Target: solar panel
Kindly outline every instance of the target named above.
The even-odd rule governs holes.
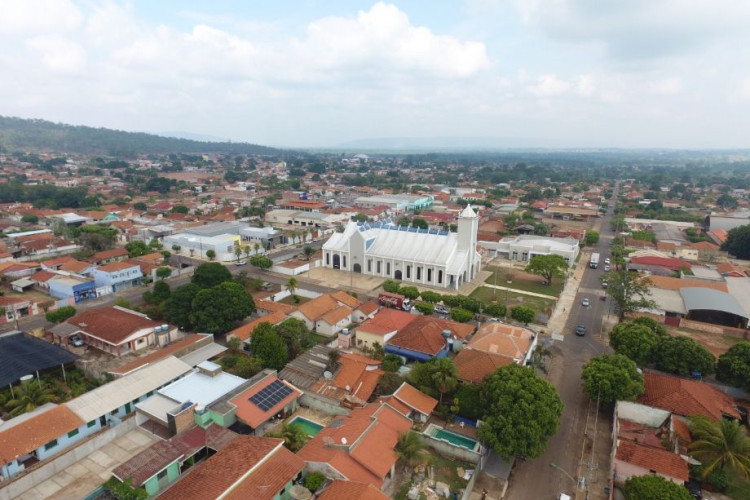
[[[282,401],[290,394],[293,393],[291,389],[280,381],[276,380],[251,397],[250,401],[265,412],[269,410]]]

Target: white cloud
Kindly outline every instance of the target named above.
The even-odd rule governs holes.
[[[557,96],[565,93],[570,89],[571,85],[567,82],[558,78],[554,75],[548,75],[541,75],[537,80],[537,83],[528,87],[528,90],[534,95],[538,97],[546,97]]]
[[[683,87],[682,79],[678,77],[671,77],[651,82],[649,85],[649,89],[651,93],[659,95],[674,95],[678,94],[682,91]]]
[[[586,97],[593,95],[596,90],[596,84],[592,75],[588,74],[584,75],[580,75],[577,80],[576,89],[579,95]]]
[[[83,17],[81,11],[69,0],[0,0],[0,35],[30,35],[56,33],[74,31],[80,27]]]
[[[65,73],[73,75],[79,74],[86,67],[86,53],[82,46],[75,42],[60,36],[53,35],[51,36],[40,36],[30,39],[27,44],[30,49],[38,54],[43,65],[48,69],[57,73]]]

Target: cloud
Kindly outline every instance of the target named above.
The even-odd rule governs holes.
[[[57,73],[64,73],[72,75],[80,74],[86,65],[86,53],[82,46],[75,42],[60,36],[53,35],[51,36],[40,36],[30,39],[27,44],[30,49],[38,54],[43,65],[48,69]]]
[[[83,14],[70,0],[0,0],[0,36],[15,35],[33,35],[66,32],[70,32],[79,28],[83,19]]]
[[[649,89],[653,94],[662,95],[672,95],[679,94],[683,88],[682,80],[677,77],[672,77],[651,82],[649,85]]]
[[[528,87],[528,90],[534,95],[538,97],[546,97],[557,96],[565,93],[570,89],[571,85],[567,82],[558,78],[554,75],[542,75],[537,79],[537,83]]]

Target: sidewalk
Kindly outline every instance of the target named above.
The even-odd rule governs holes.
[[[527,295],[551,300],[558,300],[557,296],[541,294],[540,293],[532,292],[527,291],[514,288],[506,287],[484,283],[482,286],[495,289],[507,291],[517,294]]]
[[[575,302],[577,293],[580,286],[580,282],[585,270],[585,265],[580,263],[586,262],[588,252],[584,249],[578,265],[574,270],[572,276],[568,279],[562,292],[557,302],[554,310],[547,325],[548,332],[565,333],[565,326],[572,307]]]

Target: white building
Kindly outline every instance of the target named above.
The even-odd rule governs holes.
[[[574,238],[556,238],[543,236],[529,235],[521,235],[513,237],[506,237],[497,242],[479,242],[481,247],[494,252],[496,256],[500,256],[514,261],[529,262],[534,256],[541,255],[559,255],[563,257],[570,266],[574,263],[580,250],[578,241]]]
[[[481,266],[481,255],[476,251],[478,224],[478,217],[471,207],[467,206],[459,216],[457,233],[439,230],[419,230],[415,228],[399,227],[389,222],[372,224],[349,222],[343,233],[334,233],[323,247],[323,265],[328,268],[345,270],[370,275],[447,288],[457,288],[465,282],[473,280]]]

